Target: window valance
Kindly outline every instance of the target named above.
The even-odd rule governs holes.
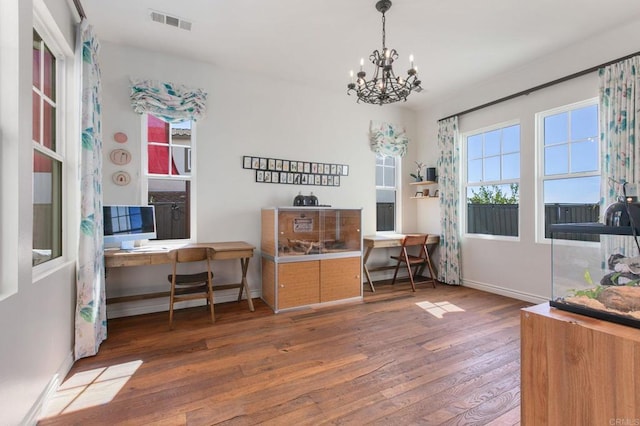
[[[388,156],[398,156],[402,157],[406,154],[409,141],[408,137],[406,136],[404,128],[392,124],[381,122],[376,122],[372,121],[370,125],[370,132],[369,137],[371,150],[377,154]]]
[[[203,117],[206,109],[207,93],[201,89],[187,87],[183,85],[166,82],[160,82],[152,80],[144,80],[132,79],[130,99],[133,110],[139,114],[150,113],[163,119],[168,122],[177,122],[189,120],[197,121]]]

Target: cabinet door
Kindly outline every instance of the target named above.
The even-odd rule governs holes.
[[[271,260],[266,259],[262,257],[262,298],[272,309],[276,310],[275,289],[275,263]]]
[[[320,299],[319,282],[319,261],[308,261],[292,263],[278,264],[278,309],[282,309],[319,303]]]
[[[361,257],[352,257],[350,258],[345,258],[322,260],[320,262],[320,275],[321,279],[320,286],[320,301],[325,302],[361,296],[362,289],[361,270]]]

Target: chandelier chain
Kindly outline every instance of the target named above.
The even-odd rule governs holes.
[[[386,23],[385,13],[383,11],[382,16],[382,42],[383,52],[386,48],[386,31],[385,27],[386,27],[385,23]]]

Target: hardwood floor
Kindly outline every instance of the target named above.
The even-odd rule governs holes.
[[[442,285],[419,284],[417,293],[411,293],[409,283],[391,284],[377,284],[375,294],[365,290],[365,302],[314,309],[305,309],[275,315],[261,300],[254,299],[256,312],[249,312],[246,302],[216,305],[216,324],[210,324],[204,307],[176,311],[173,332],[168,329],[168,313],[162,313],[109,320],[108,337],[97,356],[76,362],[40,425],[138,424],[241,425],[266,424],[280,425],[363,424],[394,425],[418,424],[425,425],[512,425],[520,423],[520,343],[519,310],[528,303],[467,288]]]

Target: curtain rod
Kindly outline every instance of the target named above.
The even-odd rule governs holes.
[[[87,17],[85,13],[82,5],[80,1],[81,0],[73,0],[73,3],[81,19],[86,19]]]
[[[640,51],[607,62],[551,81],[542,84],[495,100],[445,117],[438,120],[438,122],[449,119],[453,117],[467,114],[518,97],[530,94],[530,93],[579,77],[591,73],[609,65],[629,59],[635,56],[640,55]]]

